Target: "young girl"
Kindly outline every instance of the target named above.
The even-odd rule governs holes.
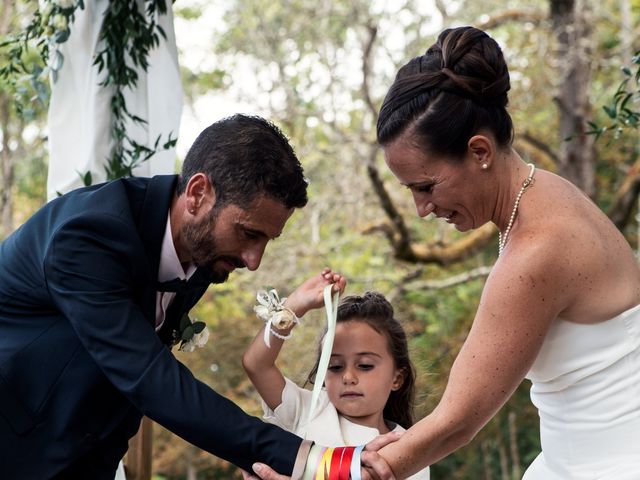
[[[412,412],[414,399],[415,370],[409,358],[406,335],[401,325],[393,316],[393,307],[380,293],[368,292],[361,296],[348,296],[341,301],[337,311],[337,322],[334,343],[324,385],[312,418],[308,421],[312,392],[297,385],[282,375],[275,362],[283,343],[282,337],[288,336],[291,329],[279,330],[270,325],[270,348],[264,343],[264,326],[243,355],[243,366],[262,398],[266,420],[318,444],[330,447],[365,444],[377,436],[392,431],[403,431],[413,424]],[[300,318],[308,311],[323,306],[323,290],[326,285],[333,284],[333,291],[343,291],[346,284],[345,278],[327,268],[322,273],[305,281],[286,299],[284,306]],[[429,479],[429,467],[408,478],[422,480]],[[320,354],[308,378],[309,382],[313,383],[319,360]]]

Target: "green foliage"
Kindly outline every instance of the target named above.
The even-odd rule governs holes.
[[[41,9],[37,8],[33,13],[31,20],[23,30],[15,33],[9,34],[0,41],[0,81],[15,94],[17,110],[28,118],[33,116],[33,110],[28,107],[31,102],[24,101],[28,96],[46,106],[49,98],[48,78],[50,74],[54,78],[65,60],[56,47],[59,43],[64,43],[69,37],[69,22],[73,20],[76,7],[64,8],[53,2],[49,2]],[[49,59],[50,51],[53,50],[53,57]]]
[[[46,156],[45,139],[39,131],[37,136],[32,140],[27,141],[21,139],[24,143],[12,153],[18,155],[20,160],[15,167],[15,179],[13,197],[18,200],[15,204],[15,210],[16,218],[20,223],[25,220],[36,210],[45,203],[47,198],[46,185]],[[29,126],[35,129],[44,128],[39,122],[43,122],[44,110],[40,110]]]
[[[630,128],[636,130],[640,125],[640,109],[636,106],[640,99],[640,51],[638,51],[631,60],[635,73],[629,67],[625,66],[621,70],[624,77],[608,104],[603,105],[602,109],[606,113],[608,122],[606,125],[601,125],[595,122],[589,122],[591,129],[587,134],[592,134],[599,138],[605,133],[612,132],[614,140],[618,140],[625,130]]]
[[[2,150],[0,158],[0,207],[2,211],[3,223],[0,227],[0,239],[10,233],[15,223],[23,221],[45,201],[46,167],[45,131],[46,114],[49,92],[42,76],[42,59],[35,49],[25,49],[26,39],[18,39],[10,33],[16,31],[22,23],[19,13],[31,8],[34,3],[23,1],[0,3],[1,28],[0,35],[0,114],[0,128],[2,140]]]
[[[223,88],[231,81],[225,70],[217,68],[209,71],[203,70],[193,71],[182,66],[181,73],[182,83],[184,87],[186,96],[193,101],[199,97],[205,95],[213,90],[218,90]]]
[[[23,30],[7,35],[0,43],[0,79],[11,86],[11,90],[15,91],[19,112],[23,112],[22,107],[25,103],[20,101],[30,90],[42,104],[48,104],[48,80],[49,74],[55,82],[58,72],[63,65],[64,59],[62,54],[58,51],[57,46],[67,41],[70,33],[70,24],[73,22],[76,8],[84,8],[83,0],[79,0],[76,4],[69,6],[62,6],[58,3],[52,1],[44,2],[42,7],[34,10],[30,21]],[[30,115],[27,110],[24,115]]]

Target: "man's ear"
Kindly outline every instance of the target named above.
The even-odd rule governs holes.
[[[494,159],[495,151],[495,145],[491,138],[483,134],[479,134],[471,137],[468,142],[468,150],[473,162],[482,170],[486,170],[491,168]]]
[[[214,206],[216,197],[214,189],[205,173],[195,173],[189,180],[185,189],[185,201],[186,207],[190,214],[196,215],[203,207],[207,212]]]

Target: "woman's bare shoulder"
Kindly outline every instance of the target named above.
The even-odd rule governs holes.
[[[594,322],[606,318],[616,311],[640,302],[640,270],[632,249],[622,234],[601,210],[582,192],[568,182],[552,174],[541,176],[540,187],[522,212],[520,229],[514,236],[510,251],[512,265],[530,265],[565,298],[566,304],[561,313],[563,318],[572,317],[579,322]]]

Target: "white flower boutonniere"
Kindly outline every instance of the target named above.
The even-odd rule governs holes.
[[[191,319],[187,314],[184,314],[180,321],[179,330],[173,330],[174,345],[179,342],[180,344],[178,349],[182,351],[190,352],[194,351],[196,347],[201,348],[207,343],[209,336],[209,331],[204,322]]]

